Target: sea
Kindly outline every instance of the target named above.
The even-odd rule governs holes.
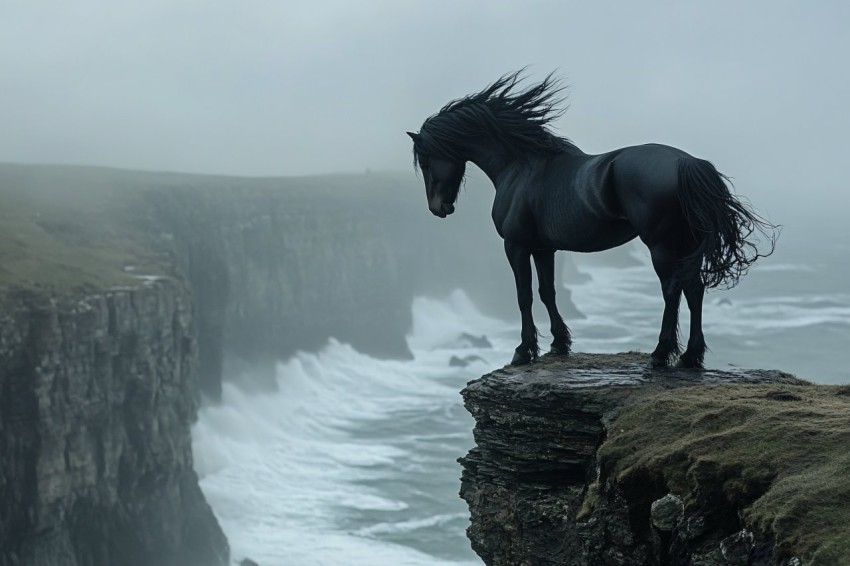
[[[460,467],[456,461],[473,446],[471,418],[465,410],[459,392],[467,382],[508,363],[518,342],[519,323],[484,316],[461,289],[441,297],[418,297],[412,301],[413,325],[406,337],[414,358],[408,361],[378,360],[332,338],[319,351],[301,352],[277,364],[275,392],[240,389],[249,375],[229,376],[220,404],[203,406],[193,432],[194,458],[202,489],[229,539],[235,563],[247,557],[262,566],[417,566],[481,564],[465,537],[469,512],[458,495]],[[846,242],[820,238],[816,246],[794,237],[772,257],[761,261],[735,290],[709,292],[704,305],[704,330],[710,349],[706,362],[709,367],[779,369],[819,383],[850,383],[850,248]],[[586,278],[578,283],[567,282],[571,299],[586,318],[567,321],[574,335],[574,350],[585,352],[651,351],[657,338],[663,302],[648,254],[634,247],[637,264],[626,268],[607,265],[603,256],[579,256],[576,261]],[[545,349],[548,320],[538,312],[536,319]],[[488,337],[489,347],[461,339],[464,335]],[[470,360],[466,367],[449,366],[452,355]],[[687,336],[687,308],[682,301],[682,336]]]

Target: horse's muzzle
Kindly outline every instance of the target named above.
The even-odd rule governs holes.
[[[437,217],[444,218],[452,214],[455,210],[454,204],[448,203],[441,203],[436,207],[429,207],[430,211]]]

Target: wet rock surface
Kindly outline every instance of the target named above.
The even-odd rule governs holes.
[[[743,555],[748,564],[776,564],[768,543],[763,559],[746,558],[755,544],[736,524],[719,526],[696,511],[685,512],[681,499],[674,495],[663,498],[667,492],[651,478],[636,485],[620,485],[601,475],[596,453],[624,405],[637,396],[677,388],[711,384],[801,383],[794,377],[778,371],[652,370],[645,354],[629,353],[613,355],[575,354],[568,358],[545,356],[537,363],[521,367],[505,367],[473,381],[462,391],[466,407],[475,419],[475,446],[460,462],[463,468],[460,496],[468,503],[472,521],[467,532],[472,545],[485,564],[512,566],[572,565],[739,564]]]

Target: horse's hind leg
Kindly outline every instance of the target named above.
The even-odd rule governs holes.
[[[531,252],[527,249],[505,240],[505,251],[515,276],[518,304],[521,313],[522,323],[521,344],[517,347],[511,363],[515,365],[527,364],[537,357],[539,352],[537,340],[537,331],[533,321],[532,310],[533,295],[531,271]]]
[[[651,355],[653,365],[657,367],[668,366],[673,359],[680,351],[678,339],[678,314],[682,291],[681,274],[679,273],[681,265],[677,262],[674,254],[667,254],[662,248],[651,248],[652,262],[660,281],[665,305],[662,319],[662,323],[657,346]]]
[[[540,298],[547,310],[550,320],[550,328],[553,338],[550,352],[556,354],[569,355],[571,346],[571,335],[557,308],[555,284],[555,250],[533,252],[534,261],[538,276]]]
[[[706,346],[702,329],[702,309],[705,287],[699,275],[698,266],[696,274],[684,287],[684,293],[690,313],[690,333],[687,348],[680,358],[678,366],[692,368],[703,368],[704,355],[706,350]]]

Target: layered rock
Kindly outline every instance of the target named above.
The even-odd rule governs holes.
[[[196,415],[195,397],[197,354],[191,327],[190,296],[183,285],[167,278],[148,278],[135,285],[52,298],[36,291],[6,291],[0,320],[0,550],[0,565],[135,566],[213,566],[228,563],[228,544],[200,490],[192,463],[190,426]]]
[[[836,466],[812,472],[821,476],[840,468],[846,457],[839,450],[848,424],[846,391],[807,384],[779,371],[726,371],[650,370],[647,357],[640,354],[599,355],[574,354],[568,360],[544,357],[540,363],[518,368],[507,367],[471,382],[462,392],[466,406],[475,419],[475,446],[462,461],[461,496],[469,505],[472,520],[467,533],[474,549],[487,565],[534,566],[550,565],[799,564],[796,553],[806,552],[822,565],[842,551],[841,525],[834,524],[814,535],[771,507],[769,501],[783,498],[789,507],[795,503],[777,482],[801,471],[813,458],[832,459]],[[836,481],[823,488],[835,491],[817,499],[822,508],[803,523],[840,513],[825,501],[846,499],[850,485]],[[823,424],[818,446],[807,447],[816,431]],[[795,429],[805,411],[813,422]],[[834,453],[820,453],[833,441]]]

